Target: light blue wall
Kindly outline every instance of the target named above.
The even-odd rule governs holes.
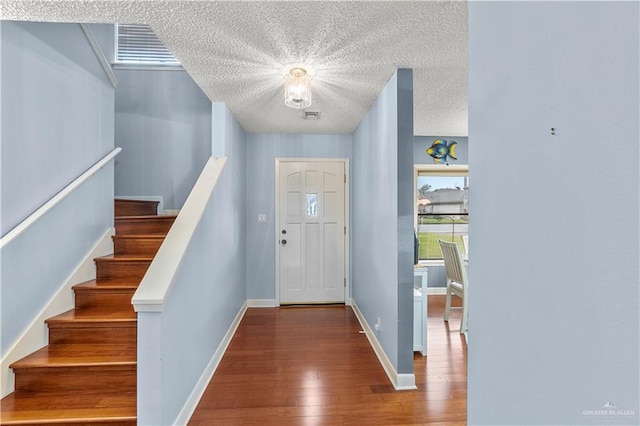
[[[113,148],[113,87],[108,82],[79,25],[21,23],[5,21],[2,28],[2,112],[2,154],[3,158],[2,219],[1,231],[3,235],[16,225]]]
[[[428,265],[428,287],[433,288],[446,288],[446,271],[443,264],[441,265]]]
[[[115,71],[119,82],[116,91],[116,121],[115,125],[116,145],[122,147],[123,151],[117,159],[115,188],[116,196],[163,196],[164,209],[180,209],[211,153],[211,103],[185,71],[153,71],[120,69]]]
[[[109,63],[113,63],[115,56],[115,24],[89,24],[89,27],[100,47],[105,57]]]
[[[3,21],[1,25],[1,169],[2,231],[3,235],[114,148],[114,90],[99,64],[80,26],[76,24],[22,23]],[[113,225],[113,164],[97,174],[32,227],[2,250],[2,350],[3,354],[60,287],[101,236]]]
[[[247,235],[246,257],[247,261],[247,299],[275,299],[275,291],[275,158],[351,158],[351,135],[315,135],[293,134],[246,134],[246,168],[245,173],[246,185],[244,190],[246,201],[246,212],[245,219]],[[267,223],[257,223],[257,213],[266,213]]]
[[[397,373],[413,373],[413,327],[414,287],[414,236],[413,232],[414,216],[414,195],[413,191],[414,171],[413,166],[414,162],[413,109],[413,72],[409,69],[398,69],[397,74],[397,191],[398,196],[396,205],[398,220],[397,234],[398,248],[397,263],[398,277],[398,318],[397,322],[398,332],[398,358]]]
[[[351,209],[353,217],[351,232],[352,262],[352,297],[369,324],[375,324],[378,316],[381,320],[381,328],[377,336],[385,352],[397,370],[398,364],[398,170],[398,73],[394,74],[353,134],[352,199]],[[411,162],[407,167],[412,168]],[[409,188],[413,191],[412,183]]]
[[[636,2],[469,2],[469,86],[470,170],[472,218],[470,259],[468,377],[468,424],[561,424],[565,425],[640,424],[639,337],[640,148],[639,107],[640,4]],[[604,408],[608,402],[617,408]]]
[[[231,324],[245,302],[245,255],[246,235],[244,219],[244,187],[245,135],[243,130],[224,105],[214,104],[213,127],[222,130],[223,141],[213,141],[223,148],[227,162],[214,190],[203,217],[194,234],[174,282],[174,289],[162,313],[161,326],[161,353],[162,373],[159,381],[162,391],[159,403],[160,413],[155,410],[139,412],[140,424],[173,424],[214,355]],[[138,393],[157,393],[156,389],[139,389]],[[145,378],[141,383],[147,384],[157,382],[154,378]],[[140,312],[144,321],[155,313]]]

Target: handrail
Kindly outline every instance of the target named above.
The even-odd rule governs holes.
[[[178,215],[138,287],[132,299],[135,311],[160,312],[164,311],[164,305],[172,291],[175,276],[183,260],[184,255],[207,206],[218,179],[226,162],[226,158],[218,158],[210,157]]]
[[[113,150],[75,179],[44,204],[16,226],[0,238],[0,249],[8,244],[26,230],[76,189],[111,161],[117,155],[121,152],[122,148],[118,147]]]

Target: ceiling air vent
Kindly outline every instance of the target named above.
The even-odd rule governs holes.
[[[310,119],[317,120],[321,118],[321,112],[317,111],[304,111],[303,114],[303,118],[306,119]]]

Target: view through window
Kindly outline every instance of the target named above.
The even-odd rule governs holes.
[[[468,238],[468,177],[466,171],[460,171],[444,173],[419,171],[417,178],[417,210],[417,230],[419,241],[419,260],[428,260],[443,259],[438,240],[453,241],[458,245],[461,253],[466,254],[466,248],[462,238]]]
[[[148,25],[128,24],[116,24],[115,44],[116,52],[115,62],[118,64],[128,64],[149,65],[180,66],[180,64],[174,56],[152,30]]]

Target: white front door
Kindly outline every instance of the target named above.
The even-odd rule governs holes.
[[[341,161],[279,161],[278,174],[278,205],[277,232],[278,246],[277,261],[279,296],[281,304],[321,303],[345,303],[345,265],[345,163]]]

